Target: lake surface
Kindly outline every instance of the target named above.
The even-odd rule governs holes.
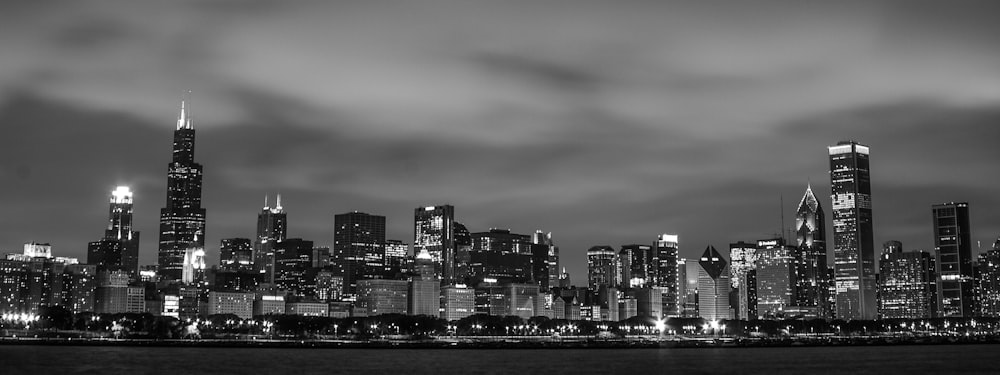
[[[1000,345],[951,345],[895,346],[744,348],[645,349],[309,349],[140,347],[0,345],[0,374],[103,374],[294,374],[399,374],[408,375],[431,374],[575,374],[826,374],[831,373],[860,374],[1000,374]]]

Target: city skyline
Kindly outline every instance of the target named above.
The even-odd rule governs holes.
[[[594,2],[564,9],[545,2],[532,9],[474,4],[417,12],[413,21],[398,20],[400,10],[360,7],[344,13],[357,19],[401,21],[367,37],[344,36],[331,41],[334,50],[316,48],[316,36],[361,34],[370,27],[347,22],[322,22],[302,15],[336,5],[299,5],[287,9],[253,8],[240,12],[184,6],[164,10],[166,22],[140,25],[130,20],[149,10],[130,8],[89,10],[73,21],[62,11],[33,26],[23,23],[46,9],[11,9],[0,14],[13,61],[0,69],[0,118],[11,144],[0,151],[0,179],[6,207],[21,214],[0,228],[0,249],[13,252],[27,241],[50,242],[56,255],[86,258],[86,247],[107,224],[107,191],[121,184],[132,187],[136,230],[142,233],[139,264],[156,264],[157,211],[166,195],[163,170],[180,93],[190,88],[199,149],[197,161],[206,166],[203,207],[211,212],[205,244],[210,264],[217,264],[221,238],[251,237],[264,194],[284,194],[289,236],[331,246],[333,215],[357,210],[386,217],[386,237],[411,243],[414,207],[454,205],[455,219],[477,233],[497,226],[522,234],[549,231],[577,285],[585,278],[586,249],[597,245],[653,244],[660,233],[678,234],[681,258],[696,259],[704,247],[769,238],[791,226],[795,200],[810,183],[822,206],[831,207],[826,148],[848,138],[871,146],[874,244],[897,239],[908,249],[933,251],[930,206],[947,202],[969,202],[974,256],[1000,236],[996,138],[1000,140],[1000,81],[993,23],[978,17],[996,12],[972,7],[842,5],[815,11],[786,7],[748,13],[738,5],[639,5],[608,9]],[[467,30],[457,19],[486,20],[485,12],[499,20],[447,47],[436,39]],[[731,24],[661,26],[661,17],[706,21],[717,16]],[[290,31],[268,34],[247,26],[265,18]],[[214,26],[177,33],[194,12]],[[159,63],[122,66],[125,56],[137,55]],[[158,51],[139,46],[145,37],[173,47]],[[106,77],[102,65],[125,71],[123,80]],[[771,21],[789,14],[809,25]],[[245,57],[243,63],[231,65],[223,51]],[[42,26],[50,40],[29,36]]]

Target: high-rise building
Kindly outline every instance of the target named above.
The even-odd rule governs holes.
[[[622,288],[629,287],[641,288],[648,287],[653,287],[656,283],[656,277],[657,265],[653,246],[637,244],[631,244],[629,245],[623,245],[619,253]]]
[[[971,229],[968,203],[962,202],[957,203],[951,202],[932,206],[934,238],[938,284],[938,294],[940,317],[970,317],[975,316],[974,275],[973,260],[971,252]]]
[[[796,246],[795,253],[796,269],[795,304],[800,307],[816,309],[818,316],[827,316],[827,288],[826,277],[827,263],[825,231],[826,226],[824,212],[818,200],[807,183],[807,189],[797,208],[795,229],[796,233]]]
[[[62,297],[63,301],[63,307],[70,311],[75,313],[90,312],[95,311],[95,294],[97,286],[97,265],[70,264],[66,266],[63,275],[63,293]]]
[[[661,290],[663,307],[662,311],[665,316],[680,316],[682,312],[683,300],[682,293],[679,291],[682,286],[683,281],[678,272],[678,235],[662,234],[657,237],[653,257],[653,261],[655,265],[653,285]]]
[[[500,283],[529,283],[535,281],[533,263],[532,243],[529,236],[512,233],[508,230],[495,228],[485,232],[471,233],[472,249],[469,255],[469,281],[475,285],[487,279],[492,279]]]
[[[904,252],[901,243],[897,241],[889,241],[884,244],[880,262],[879,309],[879,318],[884,319],[919,319],[935,317],[937,300],[936,295],[935,259],[932,255],[923,251]]]
[[[733,302],[734,318],[745,320],[755,320],[758,316],[757,304],[758,300],[757,293],[757,245],[741,241],[730,245],[730,262],[731,284],[737,295]]]
[[[771,318],[783,317],[788,307],[795,306],[796,278],[796,264],[794,255],[795,249],[786,246],[782,238],[758,241],[756,250],[757,308],[758,315]]]
[[[385,278],[394,278],[399,274],[403,272],[404,265],[409,251],[409,245],[399,240],[393,240],[389,239],[384,245],[384,262],[386,270],[385,273]]]
[[[731,287],[728,263],[713,246],[708,246],[698,262],[698,310],[701,317],[708,320],[732,319],[729,303],[729,296]]]
[[[559,284],[560,269],[559,262],[559,247],[554,245],[551,232],[545,233],[538,229],[532,237],[532,243],[547,246],[547,262],[548,280],[546,285],[549,287],[557,287]],[[536,275],[536,278],[541,277],[541,275]]]
[[[982,316],[989,317],[1000,317],[1000,237],[994,244],[992,250],[980,254],[978,258],[978,264],[980,272],[979,284],[980,307]]]
[[[109,222],[103,237],[99,240],[88,244],[88,255],[87,263],[97,265],[99,269],[123,270],[130,274],[133,279],[137,278],[138,266],[139,242],[139,232],[133,230],[133,194],[127,186],[119,186],[111,193],[109,213]]]
[[[238,271],[252,271],[254,267],[253,258],[253,248],[252,241],[247,238],[227,238],[221,240],[220,255],[220,270],[237,272]]]
[[[454,226],[454,207],[450,205],[419,207],[414,210],[415,225],[414,250],[415,254],[424,249],[432,256],[435,262],[437,276],[442,279],[442,284],[449,285],[456,283],[456,254]]]
[[[869,147],[852,141],[844,141],[829,147],[834,236],[835,280],[837,293],[836,304],[838,318],[847,320],[854,319],[875,319],[877,311],[876,300],[874,235],[873,234]]]
[[[592,290],[596,290],[601,286],[616,287],[621,283],[618,279],[617,253],[611,246],[594,246],[587,250],[588,264],[588,287]]]
[[[465,225],[459,222],[453,222],[453,231],[455,250],[455,269],[454,284],[470,283],[471,272],[470,267],[472,261],[471,256],[473,249],[473,244],[471,234]]]
[[[385,260],[385,235],[386,221],[384,216],[367,214],[362,212],[355,211],[347,213],[335,215],[333,254],[334,262],[343,268],[345,294],[355,294],[358,280],[383,278],[387,271]]]
[[[295,238],[290,238],[275,242],[273,246],[275,268],[274,285],[279,289],[301,296],[305,296],[306,285],[315,285],[314,281],[307,280],[307,271],[311,268],[314,242]]]
[[[161,210],[158,255],[158,271],[162,280],[176,282],[182,279],[184,257],[189,248],[204,248],[206,216],[206,212],[202,205],[202,166],[194,161],[195,144],[195,132],[189,112],[182,100],[180,113],[174,135],[172,159],[168,166],[166,206]]]
[[[257,228],[254,246],[254,265],[260,276],[261,283],[275,283],[275,260],[274,249],[275,243],[287,239],[287,216],[281,204],[281,198],[280,193],[277,197],[275,207],[269,207],[268,196],[265,196],[265,205],[258,214],[257,221]]]

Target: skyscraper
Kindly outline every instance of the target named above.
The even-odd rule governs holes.
[[[592,290],[597,291],[600,286],[617,287],[620,282],[617,276],[617,252],[609,246],[594,246],[587,250],[588,264],[588,287]]]
[[[347,213],[335,215],[334,224],[334,239],[333,252],[334,262],[343,268],[345,294],[355,294],[358,280],[383,278],[387,269],[385,262],[385,236],[386,220],[385,216],[375,215],[355,211]]]
[[[660,289],[662,295],[661,300],[663,304],[662,312],[664,316],[681,316],[683,308],[684,295],[679,291],[685,282],[683,278],[679,276],[678,267],[678,235],[662,234],[657,236],[653,256],[654,268],[654,286]]]
[[[957,203],[951,203],[939,204],[932,206],[934,238],[938,284],[938,307],[941,317],[974,317],[974,277],[972,264],[970,223],[968,203],[963,202]]]
[[[758,317],[757,302],[757,245],[741,241],[730,245],[730,261],[731,285],[737,294],[733,306],[735,312],[734,317],[743,320],[753,320]]]
[[[797,241],[795,252],[796,268],[795,304],[800,307],[816,309],[819,316],[826,316],[827,283],[826,278],[827,263],[824,213],[818,200],[811,190],[811,186],[807,184],[807,189],[798,206],[795,227]]]
[[[547,282],[546,284],[549,288],[558,286],[559,274],[559,247],[554,245],[551,232],[545,233],[538,229],[532,237],[532,243],[547,246]],[[534,275],[537,278],[544,277],[541,275]],[[548,287],[543,289],[547,291]]]
[[[871,187],[869,161],[869,147],[852,141],[844,141],[829,147],[834,234],[835,279],[837,295],[836,299],[837,317],[841,319],[874,319],[877,313],[875,293],[875,259],[872,214]]]
[[[879,318],[884,319],[915,319],[932,318],[936,313],[937,298],[935,270],[935,261],[932,255],[923,251],[903,252],[901,243],[897,241],[889,241],[884,245],[879,266],[880,270],[879,301]]]
[[[655,259],[654,250],[652,246],[639,244],[631,244],[629,245],[623,245],[619,253],[621,278],[622,288],[631,287],[637,287],[642,288],[655,286],[657,266]]]
[[[443,284],[450,285],[455,283],[456,275],[455,258],[456,254],[454,228],[454,207],[450,205],[419,207],[414,210],[415,225],[414,255],[425,249],[434,259],[437,277],[441,278]]]
[[[201,207],[202,195],[202,166],[194,161],[195,141],[195,132],[190,115],[182,100],[180,113],[174,133],[172,159],[168,166],[166,206],[161,210],[158,255],[159,274],[162,280],[179,281],[182,277],[185,252],[193,248],[204,248],[206,216],[206,210]]]
[[[979,266],[980,272],[979,283],[980,303],[982,315],[988,317],[1000,317],[1000,237],[994,244],[992,250],[979,254]]]
[[[256,239],[254,245],[254,265],[260,276],[261,283],[275,283],[275,260],[274,247],[276,242],[285,240],[287,237],[287,216],[281,204],[281,197],[279,193],[276,199],[276,204],[273,208],[269,206],[268,197],[265,195],[265,204],[261,211],[258,213]]]
[[[784,239],[779,238],[758,241],[756,254],[757,306],[757,315],[771,318],[784,317],[788,308],[795,305],[796,285],[796,264],[794,256],[794,249],[785,245]]]
[[[87,263],[97,265],[100,270],[124,270],[135,280],[138,270],[139,232],[133,230],[133,202],[132,193],[127,186],[119,186],[111,193],[109,213],[109,223],[102,239],[88,245]]]
[[[729,304],[730,285],[728,263],[713,246],[708,246],[698,262],[698,303],[699,315],[706,320],[733,319]]]

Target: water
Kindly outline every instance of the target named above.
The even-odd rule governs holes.
[[[646,349],[311,349],[128,347],[0,345],[0,374],[103,374],[190,374],[199,373],[222,374],[392,374],[401,375],[438,374],[547,374],[713,374],[816,374],[839,373],[856,375],[869,374],[1000,374],[1000,345],[959,345],[836,347]]]

